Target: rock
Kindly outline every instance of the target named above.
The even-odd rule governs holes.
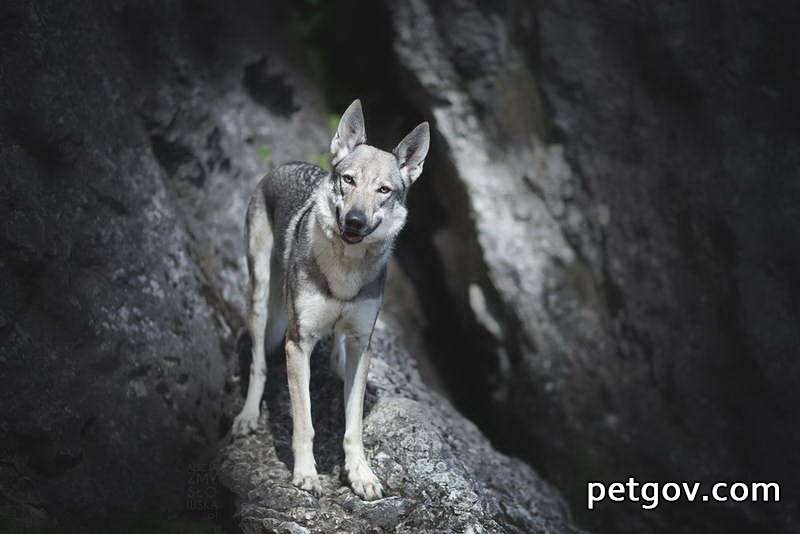
[[[3,31],[2,72],[14,74],[2,80],[0,139],[2,241],[0,316],[0,372],[6,384],[0,394],[0,479],[9,502],[38,510],[54,526],[60,519],[101,518],[115,510],[162,510],[182,507],[186,466],[209,452],[218,438],[227,361],[221,345],[226,338],[218,308],[204,296],[206,282],[188,248],[191,239],[171,200],[164,173],[153,156],[146,133],[138,121],[126,63],[115,54],[121,45],[105,27],[113,23],[75,5],[35,6],[25,2],[4,4],[2,19],[17,22]]]
[[[271,366],[268,379],[266,405],[257,434],[237,439],[220,452],[216,470],[222,483],[235,496],[238,526],[247,533],[279,532],[579,532],[569,521],[561,497],[526,464],[497,452],[475,426],[456,411],[450,403],[422,384],[413,359],[405,352],[391,332],[379,326],[372,343],[373,363],[369,378],[364,431],[365,444],[373,469],[384,485],[386,498],[371,502],[361,501],[342,481],[343,398],[341,381],[327,369],[327,346],[316,350],[312,363],[312,408],[315,430],[315,453],[324,493],[320,499],[291,485],[291,418],[284,365]]]
[[[185,6],[171,1],[156,8],[132,2],[116,2],[104,6],[4,3],[2,19],[13,22],[2,35],[4,77],[0,85],[1,222],[0,373],[12,385],[0,392],[0,480],[11,505],[2,507],[12,526],[37,525],[65,528],[89,524],[119,526],[130,517],[170,518],[191,508],[190,481],[195,470],[210,458],[230,423],[230,398],[238,393],[234,338],[240,325],[245,274],[241,228],[247,199],[259,177],[276,161],[314,158],[328,143],[327,123],[317,95],[287,62],[268,28],[264,10],[244,11]],[[276,90],[281,85],[281,99],[267,107],[255,92]],[[289,101],[287,110],[274,108]]]
[[[429,318],[450,314],[436,329],[449,339],[466,338],[456,357],[475,373],[443,373],[455,401],[494,438],[558,483],[581,521],[608,532],[672,532],[678,523],[689,531],[797,531],[800,511],[794,504],[660,506],[655,512],[611,503],[589,514],[585,510],[587,480],[730,480],[779,480],[784,491],[796,491],[800,434],[792,406],[798,405],[797,320],[794,268],[800,260],[797,205],[797,103],[789,96],[798,89],[789,46],[800,12],[769,2],[750,3],[745,11],[687,3],[656,7],[598,6],[567,0],[543,3],[409,0],[389,3],[395,50],[413,106],[433,118],[434,154],[425,168],[443,215],[429,211],[417,228],[437,228],[428,245],[442,270],[429,269],[427,287],[447,287],[442,307],[426,306]]]

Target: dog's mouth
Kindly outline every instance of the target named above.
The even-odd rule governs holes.
[[[358,244],[375,231],[381,223],[382,219],[377,220],[374,226],[364,231],[356,231],[343,226],[340,220],[340,212],[337,206],[336,213],[336,219],[340,234],[342,240],[349,244]]]
[[[346,230],[342,230],[340,234],[342,239],[346,242],[350,244],[355,244],[359,243],[364,239],[365,235],[359,233]]]

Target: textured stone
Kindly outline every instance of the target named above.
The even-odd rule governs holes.
[[[343,460],[341,445],[344,430],[342,382],[327,369],[327,345],[316,351],[312,363],[312,411],[315,429],[315,453],[324,493],[319,499],[291,485],[291,420],[285,367],[279,363],[270,367],[265,407],[257,434],[237,439],[221,451],[216,470],[223,485],[233,493],[238,511],[235,518],[244,532],[470,532],[579,532],[571,524],[560,496],[526,464],[497,452],[474,424],[465,419],[445,400],[422,384],[413,359],[402,348],[392,333],[380,325],[372,341],[373,363],[369,378],[364,431],[365,444],[373,469],[384,484],[386,498],[371,502],[362,501],[346,486],[341,475]]]
[[[232,416],[227,404],[235,388],[234,338],[240,325],[245,282],[242,229],[246,201],[256,182],[275,160],[312,159],[327,145],[327,124],[316,92],[282,58],[271,34],[252,31],[263,10],[243,12],[165,2],[158,8],[133,2],[110,3],[96,9],[83,2],[71,4],[12,2],[3,5],[2,66],[2,95],[0,132],[2,245],[0,304],[0,373],[12,383],[0,393],[0,477],[11,504],[0,509],[17,524],[52,526],[88,522],[117,525],[127,517],[169,517],[183,513],[189,500],[187,485],[195,467],[210,459]],[[291,109],[267,108],[254,92],[279,90]],[[266,76],[272,84],[245,83]]]
[[[17,22],[3,30],[2,70],[14,78],[4,76],[2,86],[2,176],[0,183],[2,229],[0,374],[6,382],[0,403],[0,475],[5,489],[23,505],[45,511],[48,517],[101,517],[111,510],[178,507],[182,504],[184,469],[217,441],[226,364],[220,341],[226,339],[217,310],[204,296],[204,280],[188,248],[190,238],[170,198],[163,171],[154,158],[146,134],[137,120],[134,95],[126,81],[129,66],[114,55],[120,43],[103,26],[109,20],[89,15],[77,5],[32,6],[28,2],[3,6],[3,19]]]
[[[435,157],[428,169],[445,216],[429,217],[417,227],[438,225],[432,244],[444,273],[427,287],[447,286],[455,331],[468,339],[458,357],[482,372],[445,375],[456,400],[499,443],[527,459],[561,487],[580,519],[609,532],[674,531],[677,524],[689,531],[796,531],[800,513],[794,504],[660,506],[655,512],[610,502],[586,514],[586,481],[595,479],[620,480],[776,480],[786,492],[797,488],[797,416],[798,346],[795,270],[800,258],[795,236],[798,227],[797,149],[796,54],[791,45],[800,10],[772,2],[750,2],[746,9],[689,2],[644,7],[625,2],[603,5],[565,0],[540,3],[408,0],[388,3],[395,32],[394,48],[415,106],[433,117]]]

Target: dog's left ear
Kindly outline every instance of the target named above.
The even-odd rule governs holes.
[[[331,152],[331,164],[335,166],[359,145],[366,142],[366,138],[363,113],[360,99],[355,99],[344,113],[341,118],[336,132],[331,142],[330,150]]]
[[[419,176],[423,169],[424,161],[429,149],[430,139],[430,131],[428,122],[423,122],[411,131],[397,146],[392,152],[397,158],[402,178],[412,184]]]

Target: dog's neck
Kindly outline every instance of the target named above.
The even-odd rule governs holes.
[[[309,218],[307,233],[314,259],[327,280],[332,295],[342,300],[352,300],[364,286],[376,279],[381,273],[388,260],[391,250],[391,242],[385,241],[378,242],[349,244],[342,241],[335,223],[331,225],[331,218],[315,207],[313,216]]]

